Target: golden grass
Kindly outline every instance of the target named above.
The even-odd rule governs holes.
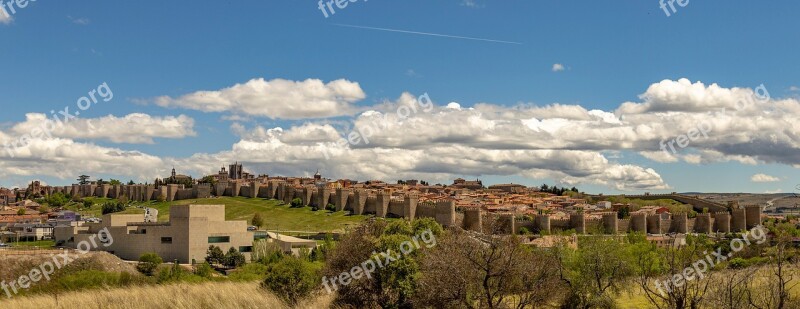
[[[179,309],[200,308],[219,309],[250,308],[291,309],[269,292],[260,288],[258,283],[235,283],[225,282],[223,283],[184,284],[158,286],[133,287],[122,289],[100,290],[88,290],[80,292],[72,292],[56,296],[48,295],[41,295],[26,297],[18,297],[8,300],[3,295],[0,301],[0,308],[36,309],[41,308],[134,309],[169,308]],[[329,308],[334,296],[323,295],[300,304],[296,308]]]

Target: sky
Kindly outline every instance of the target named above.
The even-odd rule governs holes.
[[[480,179],[486,184],[505,183],[567,185],[592,193],[691,192],[796,192],[800,183],[800,62],[797,57],[800,34],[798,1],[690,1],[684,6],[654,1],[492,1],[482,0],[398,1],[363,0],[335,2],[295,1],[174,1],[154,4],[131,1],[35,1],[21,4],[4,2],[0,17],[0,187],[23,187],[33,179],[53,185],[71,185],[79,175],[149,182],[169,175],[171,168],[199,178],[238,160],[254,174],[309,176],[319,170],[324,177],[369,180],[423,179],[431,183],[451,183],[453,178]]]

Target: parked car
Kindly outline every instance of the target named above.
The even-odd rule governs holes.
[[[4,243],[0,243],[0,248],[9,247],[11,246],[9,245]]]
[[[255,226],[250,226],[246,229],[249,231],[256,231],[259,229]]]

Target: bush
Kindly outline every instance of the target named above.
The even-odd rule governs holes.
[[[195,265],[194,274],[196,275],[203,278],[211,278],[213,271],[214,271],[212,267],[206,262],[203,263],[196,266]]]
[[[252,263],[244,266],[231,273],[227,278],[233,281],[248,282],[264,280],[266,276],[268,270],[268,266],[258,263]]]
[[[223,263],[225,256],[221,249],[219,247],[211,245],[208,249],[207,251],[207,255],[205,259],[209,264],[214,265],[223,264]]]
[[[163,267],[159,270],[157,282],[160,283],[174,282],[187,281],[201,281],[199,280],[188,280],[193,279],[190,273],[186,270],[181,267],[176,260],[171,266],[167,267]],[[199,278],[200,277],[194,277]]]
[[[303,207],[303,204],[302,199],[298,198],[296,198],[291,201],[291,207],[294,208],[299,208]]]
[[[223,265],[227,267],[234,268],[240,267],[246,263],[246,259],[244,255],[236,250],[235,248],[230,248],[228,252],[225,256],[223,260]]]
[[[126,208],[125,204],[122,203],[118,201],[114,202],[107,202],[102,205],[102,213],[103,215],[113,213],[124,211]]]
[[[321,284],[321,265],[319,264],[291,257],[292,258],[285,258],[275,264],[269,266],[266,273],[266,277],[262,284],[262,286],[273,292],[289,304],[296,305],[302,298],[306,297]]]
[[[334,212],[336,211],[336,208],[334,204],[329,203],[325,208],[325,209],[329,211]]]
[[[139,261],[137,265],[137,270],[142,273],[148,276],[153,276],[155,272],[159,265],[163,264],[163,261],[161,257],[155,253],[145,253],[140,256]]]

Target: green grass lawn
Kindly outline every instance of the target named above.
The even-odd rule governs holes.
[[[176,205],[205,204],[226,206],[226,220],[246,220],[250,222],[255,213],[260,213],[265,222],[263,229],[272,230],[295,231],[332,232],[344,232],[348,226],[356,226],[369,216],[349,216],[344,212],[312,211],[310,207],[298,208],[292,208],[287,205],[281,205],[282,201],[257,198],[235,197],[219,197],[221,198],[195,199],[168,202],[157,202],[153,201],[140,204],[147,207],[154,208],[159,211],[159,221],[167,221],[169,217],[169,206]],[[125,212],[134,211],[144,211],[141,209],[129,209]]]
[[[9,242],[7,243],[13,247],[27,248],[31,247],[50,248],[54,246],[56,241],[52,240],[40,240],[38,241],[31,241],[23,242],[21,241],[17,243],[18,242]]]

